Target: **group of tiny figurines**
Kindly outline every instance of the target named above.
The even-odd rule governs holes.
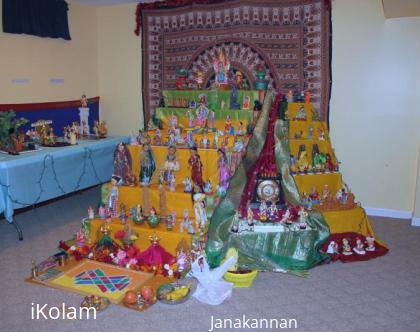
[[[354,253],[357,255],[364,255],[368,252],[374,252],[376,249],[374,236],[368,235],[364,243],[359,236],[356,239],[355,245],[352,249],[349,239],[345,238],[341,239],[341,250],[339,249],[339,245],[338,241],[330,241],[326,253],[332,255],[336,255],[340,254],[346,256],[350,256]]]
[[[292,175],[299,174],[308,174],[321,173],[338,172],[339,168],[338,163],[333,161],[333,159],[330,153],[324,153],[319,150],[318,144],[313,144],[312,151],[312,155],[309,161],[308,157],[305,144],[300,144],[299,149],[297,160],[294,155],[290,155],[290,172]]]
[[[323,188],[322,194],[320,195],[316,187],[313,185],[311,193],[304,192],[301,197],[301,204],[307,208],[308,210],[312,210],[313,206],[317,210],[325,211],[334,210],[352,209],[357,205],[355,201],[355,197],[353,193],[345,186],[337,190],[335,197],[331,192],[328,184],[325,184]]]
[[[262,200],[259,205],[258,210],[254,212],[249,203],[247,204],[246,215],[242,215],[239,210],[236,210],[232,221],[231,232],[236,233],[247,231],[253,232],[256,224],[272,223],[275,224],[288,226],[293,230],[306,230],[308,227],[307,223],[308,213],[303,205],[295,207],[287,205],[285,209],[279,209],[275,202],[269,202]]]

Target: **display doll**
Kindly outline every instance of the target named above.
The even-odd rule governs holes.
[[[148,222],[151,227],[156,227],[159,223],[159,217],[157,215],[156,210],[153,206],[150,210],[150,216],[148,218]]]
[[[209,109],[203,104],[205,103],[200,102],[200,104],[196,111],[196,126],[199,127],[205,127],[207,119],[208,113],[209,115]]]
[[[99,124],[99,128],[98,126],[100,138],[105,138],[107,135],[108,131],[107,127],[107,123],[105,121],[101,121]]]
[[[326,157],[325,164],[325,171],[328,172],[333,172],[334,170],[334,166],[332,161],[331,154],[329,153],[327,153],[325,159]]]
[[[290,208],[287,208],[282,217],[280,221],[280,223],[290,224],[291,222],[291,213]]]
[[[143,186],[147,186],[150,184],[153,174],[156,169],[156,165],[155,162],[151,148],[149,144],[144,144],[143,149],[140,155],[140,171],[139,180],[141,185]]]
[[[108,201],[108,209],[109,207],[111,213],[111,217],[114,218],[118,217],[118,194],[119,196],[118,188],[118,184],[121,179],[120,177],[116,176],[112,176],[111,181],[111,188],[109,192]]]
[[[304,97],[304,99],[306,104],[310,104],[311,103],[311,99],[312,95],[310,91],[306,91]]]
[[[205,228],[207,220],[206,210],[205,203],[206,196],[202,187],[197,183],[195,183],[193,187],[192,198],[194,209],[195,218],[195,222],[198,228]]]
[[[307,212],[303,206],[302,205],[299,209],[298,213],[299,219],[299,228],[303,230],[307,228],[307,220],[308,214]]]
[[[360,238],[356,238],[356,245],[353,249],[354,252],[359,255],[365,255],[366,253],[362,240]]]
[[[152,138],[153,145],[162,145],[163,140],[161,132],[159,128],[156,128],[154,133],[153,140]]]
[[[176,220],[176,215],[175,211],[171,211],[169,215],[167,216],[166,221],[166,228],[168,231],[172,231],[175,226]]]
[[[325,131],[321,129],[318,129],[319,134],[318,137],[319,140],[324,141],[325,139]]]
[[[141,224],[144,220],[142,209],[142,208],[140,204],[137,204],[136,208],[135,209],[135,218],[134,216],[133,221],[137,224]]]
[[[294,118],[294,120],[305,121],[306,121],[306,115],[305,110],[303,105],[301,105],[298,112]]]
[[[119,217],[121,221],[122,224],[125,224],[127,219],[126,207],[124,203],[121,203],[120,206],[120,210]]]
[[[238,128],[236,134],[237,135],[242,136],[244,134],[243,129],[243,122],[239,122]]]
[[[179,171],[180,167],[179,162],[176,157],[176,147],[174,146],[169,146],[165,162],[164,163],[162,170],[164,182],[169,185],[171,180],[174,173],[174,172]]]
[[[193,128],[194,126],[194,117],[193,112],[191,108],[188,108],[187,113],[186,111],[186,116],[188,120],[188,128]]]
[[[209,148],[210,142],[208,138],[207,139],[207,134],[208,133],[204,132],[201,140],[200,145],[202,148],[207,149]]]
[[[291,153],[290,158],[290,174],[293,175],[297,173],[296,158]]]
[[[169,189],[171,192],[175,192],[176,188],[176,180],[175,173],[171,172],[173,173],[170,173],[169,182],[168,180]]]
[[[213,110],[209,112],[208,120],[207,123],[207,127],[212,129],[215,128],[215,113]]]
[[[268,219],[272,220],[270,221],[275,221],[277,218],[278,209],[275,203],[273,202],[271,202],[271,204],[269,208],[268,207],[268,212],[269,216]]]
[[[81,97],[80,101],[81,105],[81,107],[85,108],[88,107],[88,100],[85,94],[84,93]]]
[[[352,255],[352,249],[347,238],[343,238],[342,241],[342,254],[346,256]]]
[[[296,165],[299,172],[300,173],[306,173],[309,169],[309,165],[307,157],[307,153],[305,149],[301,149],[299,152],[297,162],[296,160]]]
[[[88,218],[89,220],[93,220],[95,218],[95,214],[94,209],[90,206],[89,205],[88,212]]]
[[[254,224],[254,214],[251,207],[250,206],[249,202],[248,201],[247,216],[247,220],[248,226],[253,226]]]
[[[239,229],[239,214],[238,210],[235,210],[235,214],[232,221],[231,228],[231,232],[234,233],[238,233]]]
[[[188,269],[189,261],[189,260],[185,246],[182,246],[178,245],[176,251],[176,258],[177,262],[178,272],[182,273],[184,271]]]
[[[369,234],[366,238],[366,240],[367,246],[365,250],[371,252],[375,251],[376,247],[375,249],[375,241],[374,237],[373,237],[370,235]]]
[[[187,176],[184,180],[183,182],[185,187],[184,188],[184,192],[186,193],[190,193],[192,190],[192,183],[189,177]]]
[[[104,206],[102,205],[101,204],[98,210],[98,214],[100,219],[104,220],[106,216],[106,210]]]
[[[178,119],[176,115],[172,112],[170,116],[169,117],[169,127],[172,129],[174,129],[178,127]]]
[[[312,139],[313,138],[314,126],[311,124],[308,129],[307,139],[308,137],[308,139]]]
[[[229,185],[229,180],[231,176],[231,172],[230,172],[228,164],[228,160],[226,154],[223,149],[218,149],[217,151],[218,155],[218,159],[217,161],[219,180],[219,186],[224,190],[222,191],[226,191]]]
[[[122,179],[124,184],[126,179],[131,172],[132,174],[132,160],[131,155],[128,148],[125,143],[119,143],[116,148],[114,152],[114,159],[113,163],[114,167],[114,175],[118,176]]]
[[[203,167],[200,156],[199,155],[196,147],[192,147],[194,148],[190,148],[190,157],[188,161],[189,167],[191,167],[191,178],[194,184],[198,184],[200,187],[204,187],[204,182],[202,177]]]
[[[328,184],[325,184],[323,188],[322,197],[322,201],[323,201],[327,200],[330,196],[330,192]]]
[[[229,115],[226,116],[225,125],[225,131],[226,135],[234,135],[234,129],[232,123],[232,121]]]
[[[318,204],[320,203],[320,199],[319,194],[316,187],[314,185],[312,188],[311,194],[310,196],[313,203],[314,204]]]

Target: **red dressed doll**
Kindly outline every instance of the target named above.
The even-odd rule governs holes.
[[[199,185],[202,187],[204,186],[204,182],[202,176],[203,165],[202,163],[196,147],[192,147],[190,150],[190,157],[188,161],[188,163],[191,168],[191,177],[194,183]]]

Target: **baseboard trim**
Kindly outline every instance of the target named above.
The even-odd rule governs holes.
[[[412,211],[397,210],[389,209],[378,208],[368,207],[364,207],[367,214],[371,216],[387,217],[391,218],[402,219],[411,219],[413,215]]]
[[[413,217],[412,220],[411,225],[414,226],[419,226],[420,228],[420,217]]]

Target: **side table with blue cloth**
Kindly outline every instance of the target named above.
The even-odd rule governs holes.
[[[4,213],[6,220],[15,226],[19,234],[19,239],[22,240],[22,233],[19,227],[13,219],[14,210],[31,206],[41,202],[109,181],[113,171],[113,155],[117,144],[121,142],[128,142],[128,137],[110,137],[100,140],[80,140],[77,145],[53,148],[43,147],[38,151],[30,152],[15,156],[0,153],[0,213]]]

